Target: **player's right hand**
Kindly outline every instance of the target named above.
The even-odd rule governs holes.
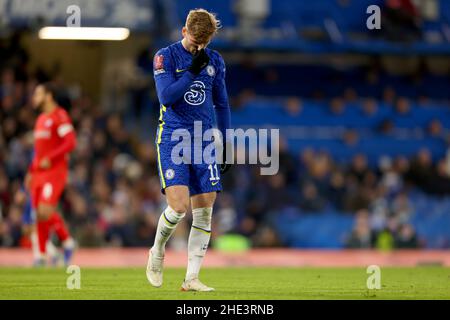
[[[196,75],[198,75],[202,70],[204,68],[209,64],[210,59],[205,50],[206,49],[201,49],[195,53],[192,57],[192,62],[190,68],[189,66],[189,71]]]
[[[51,162],[49,158],[46,157],[42,159],[39,163],[39,167],[40,169],[44,169],[45,170],[50,168],[51,166]]]

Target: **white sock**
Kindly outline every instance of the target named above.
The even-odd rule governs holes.
[[[186,213],[178,213],[173,210],[169,205],[161,215],[158,224],[154,244],[151,250],[154,253],[161,256],[164,255],[165,250],[165,246],[167,242],[175,230],[178,223],[182,220]]]
[[[65,241],[62,242],[62,247],[67,250],[71,250],[75,248],[75,242],[72,237],[67,238]]]
[[[30,237],[32,247],[33,257],[35,261],[38,260],[42,259],[42,255],[39,248],[38,237],[35,228],[33,228]]]
[[[207,250],[211,234],[211,226],[212,208],[198,208],[192,210],[193,220],[188,242],[188,265],[185,280],[190,280],[198,277],[203,260]]]
[[[46,251],[48,254],[48,256],[52,258],[57,256],[58,252],[58,250],[50,239],[49,239],[46,244]]]

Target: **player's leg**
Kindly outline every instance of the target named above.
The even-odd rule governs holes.
[[[33,266],[43,266],[47,263],[41,253],[39,243],[37,227],[37,223],[33,223],[25,226],[25,234],[29,235],[31,243],[32,252],[33,256]],[[53,265],[57,265],[60,258],[60,254],[55,246],[49,237],[46,244],[46,253],[51,260]]]
[[[165,245],[175,230],[176,227],[186,213],[189,208],[189,190],[187,186],[181,185],[177,185],[166,188],[165,192],[168,206],[161,215],[159,221],[154,244],[152,249],[155,254],[164,255]]]
[[[24,192],[23,195],[25,198],[25,205],[23,214],[22,218],[24,227],[24,233],[29,236],[31,243],[32,252],[33,256],[33,266],[41,266],[45,264],[45,261],[42,256],[40,250],[38,237],[37,226],[37,219],[36,214],[37,202],[33,199],[38,199],[39,189],[31,185],[29,192]]]
[[[64,252],[64,264],[68,265],[73,255],[73,252],[75,248],[75,242],[71,236],[64,221],[59,213],[55,210],[51,215],[49,219],[50,226],[51,230],[55,232],[62,245]],[[53,245],[49,243],[48,245]]]
[[[46,245],[46,250],[47,254],[51,261],[51,263],[53,266],[57,266],[59,265],[62,258],[62,256],[59,250],[55,245],[52,240],[50,235]]]
[[[198,279],[199,272],[208,246],[211,234],[211,220],[213,208],[217,192],[222,190],[219,171],[215,163],[210,164],[206,163],[191,165],[190,185],[190,189],[193,220],[188,242],[188,263],[185,281],[182,286],[182,290],[207,291],[215,290],[201,283]]]
[[[41,266],[45,265],[45,261],[42,256],[40,251],[38,237],[36,221],[37,221],[36,215],[36,211],[37,203],[33,201],[33,197],[32,194],[35,193],[34,197],[38,196],[32,189],[31,192],[27,192],[23,191],[23,195],[25,198],[25,203],[24,210],[22,218],[23,222],[23,228],[24,234],[30,238],[33,256],[33,266]],[[59,255],[57,249],[49,238],[46,245],[46,253],[51,257],[52,261],[57,261]]]
[[[51,205],[39,202],[36,211],[37,215],[37,219],[36,228],[40,254],[41,254],[41,259],[45,261],[47,253],[47,242],[49,238],[50,232],[50,227],[49,218],[55,208]]]
[[[43,262],[42,256],[40,251],[38,237],[37,229],[37,225],[35,224],[31,224],[26,228],[28,228],[30,236],[31,245],[33,257],[33,263],[36,267],[37,266],[41,265]]]
[[[33,256],[33,266],[42,266],[46,264],[46,263],[41,254],[39,247],[38,235],[37,230],[36,220],[34,217],[32,221],[26,222],[24,220],[24,233],[29,236],[31,243],[32,250]],[[46,252],[52,261],[52,265],[57,265],[60,259],[60,255],[57,249],[49,237],[46,244]]]
[[[46,243],[49,237],[49,229],[48,218],[51,212],[51,208],[49,209],[47,205],[42,204],[45,197],[48,196],[48,185],[44,194],[44,189],[42,184],[38,183],[36,178],[34,177],[31,184],[31,193],[32,207],[34,211],[35,215],[35,232],[36,236],[35,238],[32,236],[31,240],[37,242],[38,251],[35,255],[36,259],[34,262],[34,266],[41,266],[46,264]]]
[[[64,190],[66,183],[67,177],[65,173],[61,174],[58,174],[49,179],[49,182],[52,186],[52,192],[46,200],[47,203],[53,205],[54,209],[49,218],[50,230],[54,231],[61,243],[63,249],[64,257],[63,255],[65,265],[69,264],[73,255],[73,252],[75,248],[75,242],[71,236],[63,219],[61,214],[57,211],[57,207],[61,196]]]
[[[163,264],[166,244],[174,232],[178,224],[184,217],[189,207],[189,190],[187,186],[181,185],[176,185],[165,188],[165,192],[168,206],[167,207],[160,216],[155,237],[155,241],[149,253],[149,257],[146,274],[149,281],[154,287],[160,287],[163,281],[162,274]]]
[[[40,222],[43,229],[43,233],[42,237],[49,239],[49,235],[51,231],[54,231],[57,235],[62,244],[64,252],[64,262],[66,265],[70,263],[75,245],[74,241],[70,235],[63,220],[57,210],[57,205],[64,188],[66,180],[64,175],[54,177],[56,178],[49,179],[44,183],[39,201],[37,214],[38,218],[38,230],[40,233],[39,224]]]
[[[165,193],[168,206],[160,216],[156,232],[154,244],[149,251],[149,256],[146,273],[149,281],[154,287],[160,287],[163,281],[162,272],[166,244],[174,232],[178,224],[184,217],[189,207],[189,166],[185,164],[175,164],[172,160],[172,152],[173,146],[171,142],[157,143],[158,163],[158,171],[161,183],[161,190]]]
[[[192,196],[191,199],[193,220],[188,241],[188,262],[185,280],[182,286],[182,290],[207,291],[213,291],[214,289],[206,286],[199,281],[199,274],[202,263],[208,247],[211,234],[211,222],[213,206],[216,198],[216,192],[210,192]]]

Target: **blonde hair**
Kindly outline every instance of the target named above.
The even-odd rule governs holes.
[[[208,42],[212,36],[216,34],[221,27],[220,20],[217,19],[215,14],[211,13],[204,9],[195,9],[190,11],[187,17],[186,22],[186,27],[190,35],[192,35],[195,39],[197,41],[204,43]]]

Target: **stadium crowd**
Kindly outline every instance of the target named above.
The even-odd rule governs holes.
[[[224,191],[218,200],[214,215],[213,241],[224,234],[237,233],[249,238],[254,247],[283,246],[275,227],[274,217],[283,210],[292,209],[298,214],[319,214],[325,210],[334,210],[355,215],[354,229],[349,233],[344,245],[350,248],[392,247],[399,248],[417,248],[425,245],[409,222],[415,210],[408,196],[408,190],[419,188],[424,192],[439,195],[450,195],[449,158],[433,163],[430,153],[424,148],[413,158],[399,157],[395,159],[382,161],[377,169],[369,167],[366,155],[357,153],[349,164],[339,164],[328,153],[306,150],[298,155],[290,153],[286,144],[282,142],[280,153],[280,172],[273,176],[261,176],[257,166],[237,165],[224,178]],[[153,140],[146,140],[125,129],[123,114],[105,112],[88,97],[82,94],[73,96],[60,78],[57,82],[61,89],[62,104],[68,109],[77,132],[78,145],[71,157],[69,182],[60,205],[65,219],[79,245],[83,247],[110,246],[140,246],[149,247],[152,243],[157,221],[164,204],[157,173],[156,154]],[[28,73],[26,53],[17,56],[17,50],[2,60],[0,91],[0,246],[30,246],[22,224],[23,200],[19,195],[32,152],[32,130],[37,113],[30,105],[30,97],[35,84],[50,78],[43,72]],[[172,248],[183,248],[190,223],[184,220],[184,226],[179,228],[171,242]],[[295,112],[296,104],[291,98],[286,101],[286,112]],[[430,129],[429,134],[444,134],[438,124]],[[335,101],[331,106],[340,107]]]

